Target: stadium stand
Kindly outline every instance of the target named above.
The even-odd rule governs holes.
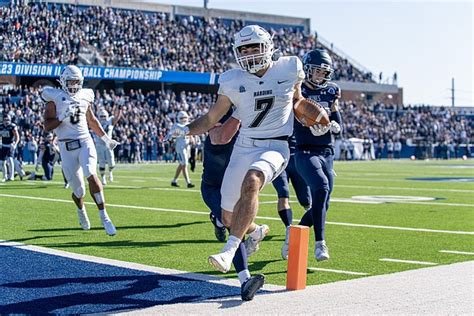
[[[338,142],[339,158],[344,159],[354,159],[354,153],[350,154],[350,145],[340,147],[350,139],[360,139],[369,141],[374,147],[374,158],[388,157],[387,147],[389,142],[395,143],[399,141],[403,147],[398,154],[394,152],[394,158],[407,157],[415,155],[419,158],[458,158],[464,155],[470,157],[470,146],[473,142],[474,115],[466,115],[450,108],[424,106],[406,106],[391,104],[359,102],[342,102],[341,107],[343,112],[345,129],[343,136]],[[126,162],[173,160],[173,150],[163,139],[169,127],[175,122],[176,114],[181,110],[187,111],[193,117],[197,117],[205,113],[215,100],[216,95],[194,92],[151,91],[131,90],[126,93],[103,90],[96,92],[95,109],[104,108],[112,115],[120,108],[125,115],[114,130],[114,138],[121,142],[116,153],[119,161]],[[34,140],[39,143],[44,135],[41,126],[43,105],[37,88],[27,87],[17,87],[0,92],[0,104],[19,127],[21,138],[17,154],[24,161],[32,161],[33,157],[28,150],[28,142]]]
[[[31,3],[27,5],[13,5],[0,7],[0,57],[1,61],[53,64],[75,64],[82,62],[100,65],[200,72],[211,72],[220,73],[231,68],[234,58],[231,46],[233,36],[243,25],[244,21],[204,17],[176,15],[172,17],[167,13],[138,11],[96,6],[78,6],[65,4],[43,3]],[[308,50],[322,45],[313,34],[307,34],[299,27],[273,25],[271,30],[275,35],[275,46],[284,55],[296,55],[301,57]],[[335,67],[334,80],[340,80],[362,82],[372,82],[372,73],[365,73],[352,65],[348,60],[336,54],[327,47],[331,53]],[[85,60],[80,59],[81,51],[91,58]]]

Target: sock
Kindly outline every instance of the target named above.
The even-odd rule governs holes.
[[[324,240],[325,223],[326,213],[326,201],[329,195],[328,189],[321,189],[317,190],[313,196],[313,206],[311,210],[312,214],[313,221],[314,227],[313,227],[315,234],[316,241]]]
[[[291,208],[287,209],[279,210],[278,213],[281,219],[285,226],[286,227],[290,226],[292,222],[293,216],[292,209]]]
[[[176,183],[177,181],[177,179],[175,177],[172,181],[172,183]]]
[[[312,214],[311,209],[308,209],[305,213],[301,219],[299,223],[299,225],[310,227],[312,227],[313,223]]]
[[[242,273],[246,270],[249,275],[248,268],[248,263],[246,250],[244,242],[241,242],[235,254],[232,262],[236,271],[239,275],[239,281],[240,279],[242,284],[242,281],[240,277],[240,274],[244,275],[246,273]],[[243,277],[243,281],[247,280]]]
[[[241,284],[241,285],[251,277],[248,269],[246,269],[238,273],[238,277]]]
[[[238,249],[241,242],[241,240],[235,236],[231,235],[230,235],[227,242],[226,243],[222,250],[222,252],[228,251],[233,253],[234,255],[237,250]]]

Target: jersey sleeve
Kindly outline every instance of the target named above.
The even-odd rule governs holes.
[[[95,98],[94,93],[92,89],[83,89],[82,92],[83,92],[83,96],[84,100],[85,100],[90,103],[93,103]]]
[[[297,76],[296,82],[298,83],[302,82],[305,78],[305,73],[303,69],[303,65],[301,61],[298,57],[295,57],[296,61],[296,78]]]
[[[57,89],[50,87],[45,87],[42,92],[41,95],[42,100],[47,103],[48,102],[55,102],[55,99],[58,93],[57,94]]]
[[[232,74],[230,71],[226,71],[228,72],[225,72],[219,76],[218,83],[219,85],[218,94],[221,95],[229,96],[230,92],[230,89]]]

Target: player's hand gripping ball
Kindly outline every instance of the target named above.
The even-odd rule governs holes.
[[[297,101],[294,105],[294,110],[295,116],[300,123],[307,127],[312,126],[316,124],[324,125],[328,125],[330,122],[328,114],[325,109],[313,100],[303,98]]]

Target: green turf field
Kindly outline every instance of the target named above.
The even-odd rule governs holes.
[[[308,271],[308,285],[319,284],[365,276],[348,273],[356,272],[374,275],[427,267],[420,264],[379,261],[384,258],[447,264],[474,259],[474,255],[439,252],[443,250],[474,253],[474,182],[443,182],[407,180],[407,178],[424,178],[474,177],[474,163],[470,161],[379,161],[375,162],[336,162],[335,167],[337,174],[332,202],[327,218],[326,237],[331,257],[330,261],[317,263],[313,256],[314,243],[310,243],[308,266],[338,271]],[[152,164],[148,165],[118,165],[115,174],[115,182],[106,186],[105,193],[109,213],[119,232],[113,237],[107,236],[101,226],[95,207],[89,204],[88,211],[93,230],[82,231],[78,223],[75,207],[70,200],[71,190],[64,190],[59,168],[54,182],[30,181],[17,181],[0,184],[0,239],[60,249],[67,251],[167,268],[225,276],[209,267],[206,256],[219,252],[223,244],[216,241],[206,207],[201,198],[199,188],[201,166],[191,177],[197,185],[195,189],[171,188],[170,183],[176,164]],[[249,258],[250,273],[264,273],[267,277],[267,283],[285,285],[287,263],[279,257],[285,231],[276,210],[276,193],[271,185],[262,190],[261,205],[256,222],[270,225],[270,234],[262,244],[260,251]],[[435,198],[429,201],[404,201],[375,204],[365,201],[354,203],[353,196],[386,196]],[[295,220],[302,216],[302,208],[294,202],[293,207]],[[236,277],[235,273],[228,273],[228,277]]]

